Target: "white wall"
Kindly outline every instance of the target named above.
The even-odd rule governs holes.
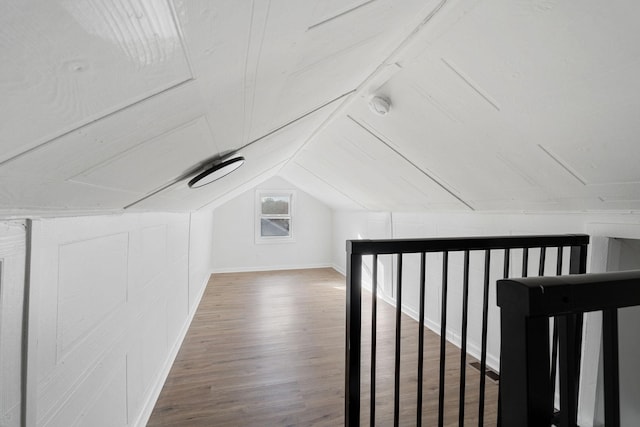
[[[620,426],[625,427],[640,426],[640,371],[637,367],[638,360],[640,360],[640,342],[638,338],[638,326],[640,322],[640,307],[629,307],[618,310],[619,324],[619,361],[620,383]],[[634,239],[611,239],[609,256],[608,271],[618,271],[640,269],[640,240]],[[600,369],[604,369],[601,364]],[[602,394],[601,399],[605,398]]]
[[[178,349],[208,278],[211,256],[208,245],[212,238],[208,214],[137,214],[36,220],[33,225],[33,250],[29,333],[35,358],[30,358],[28,370],[28,425],[65,426],[143,426],[148,418]]]
[[[630,307],[618,310],[619,332],[620,393],[620,406],[621,426],[637,426],[640,419],[640,372],[637,368],[637,361],[640,356],[640,345],[637,339],[637,329],[640,318],[640,311],[638,307]],[[599,263],[597,271],[616,271],[636,269],[640,268],[640,225],[605,222],[591,225],[590,231],[610,238],[600,237],[593,248],[603,254],[606,262]],[[587,366],[587,372],[592,372],[589,377],[588,400],[584,406],[584,417],[578,422],[587,427],[596,426],[600,427],[604,425],[604,400],[603,367],[601,347],[601,324],[602,318],[600,313],[593,313],[586,320],[590,320],[586,344],[590,346],[591,356]]]
[[[189,233],[190,237],[189,258],[189,304],[190,310],[195,310],[204,290],[204,286],[208,280],[213,268],[212,258],[214,237],[213,232],[213,215],[210,211],[192,212]]]
[[[2,222],[0,226],[0,427],[17,427],[21,425],[21,380],[23,335],[22,334],[26,252],[26,241],[25,224],[21,222]]]
[[[457,237],[489,235],[575,233],[583,232],[585,226],[566,215],[525,215],[455,214],[335,212],[334,217],[334,251],[333,260],[339,271],[344,271],[346,261],[344,240],[360,238],[370,239],[387,238]],[[479,358],[480,353],[484,264],[482,254],[472,254],[470,260],[469,323],[468,348],[470,353]],[[462,272],[463,258],[462,253],[451,253],[449,260],[448,329],[448,338],[455,343],[460,344],[462,301]],[[428,327],[439,332],[441,311],[442,256],[432,254],[427,256],[426,318],[425,322]],[[403,310],[412,317],[418,318],[419,308],[419,255],[406,255],[403,259]],[[395,278],[396,260],[386,256],[379,259],[381,296],[395,305]],[[489,324],[490,331],[499,331],[499,310],[495,303],[495,281],[502,276],[502,253],[494,252],[491,273]],[[495,369],[499,369],[499,333],[488,333],[488,364]],[[371,268],[369,257],[365,257],[363,279],[365,288],[370,286]],[[519,267],[518,253],[513,252],[512,267],[517,275]],[[532,252],[530,269],[537,271],[537,266],[532,265],[536,258]],[[556,258],[548,257],[549,262]]]
[[[358,237],[367,239],[390,238],[453,237],[460,237],[490,235],[576,233],[584,233],[586,220],[594,220],[598,217],[563,214],[552,215],[516,214],[453,213],[439,214],[419,213],[355,212],[334,212],[334,224],[333,263],[339,271],[344,271],[346,260],[344,240]],[[387,222],[382,226],[382,220]]]
[[[528,234],[556,234],[585,233],[591,236],[588,261],[588,272],[601,272],[606,270],[609,237],[640,239],[640,215],[633,213],[605,214],[493,214],[487,213],[451,214],[403,213],[334,212],[334,230],[333,259],[337,269],[344,272],[346,256],[344,240],[358,238],[398,238]],[[600,317],[598,313],[589,313],[585,320],[585,352],[582,360],[579,423],[585,427],[594,425],[594,416],[597,411],[597,375],[600,358]],[[441,258],[434,260],[427,258],[427,283],[435,284],[427,287],[426,302],[426,325],[439,332],[440,299],[439,284],[441,280],[440,267]],[[419,299],[417,279],[418,265],[417,257],[407,256],[404,263],[405,283],[403,298],[403,311],[417,318]],[[479,313],[480,295],[472,290],[481,287],[482,265],[471,257],[470,299],[470,319],[475,319]],[[394,304],[393,287],[395,265],[393,261],[383,259],[379,264],[385,271],[380,275],[383,297]],[[488,362],[496,368],[499,352],[499,335],[490,332]],[[459,318],[460,292],[454,284],[448,309],[450,319]],[[475,356],[478,352],[478,328],[470,323],[469,351]],[[459,319],[449,323],[448,338],[455,343],[459,342]],[[499,311],[494,305],[489,314],[490,331],[498,331]],[[495,304],[495,281],[502,272],[492,270],[490,301]],[[363,286],[368,286],[370,264],[364,258]],[[450,284],[461,281],[460,274],[450,270]],[[370,226],[380,223],[380,218],[387,218],[386,233],[382,233],[384,227]],[[460,265],[461,261],[452,256],[450,262]],[[512,261],[512,266],[520,264]]]
[[[280,177],[274,177],[220,206],[214,210],[214,233],[216,237],[213,243],[213,264],[215,272],[246,271],[324,267],[331,266],[332,218],[332,211],[325,205]],[[268,243],[255,243],[255,193],[256,189],[265,190],[295,190],[294,199],[293,223],[295,240],[290,242]]]
[[[640,237],[640,217],[636,215],[549,215],[423,214],[335,212],[298,190],[298,202],[308,210],[310,222],[294,244],[257,246],[253,241],[253,194],[251,190],[213,213],[181,214],[136,214],[35,220],[33,226],[31,274],[30,346],[27,385],[27,425],[67,426],[72,425],[143,425],[148,417],[199,300],[214,259],[217,268],[258,269],[331,265],[344,270],[345,240],[355,238],[425,237],[487,234],[564,233],[588,232],[596,236]],[[383,291],[393,301],[393,260],[381,259]],[[427,294],[427,316],[430,327],[438,327],[438,292],[430,289]],[[591,264],[596,270],[604,268],[602,242],[596,237]],[[411,297],[414,290],[405,292],[404,309],[415,316],[418,299]],[[286,181],[271,180],[259,188],[292,189]],[[404,265],[408,272],[416,269],[416,261],[409,258]],[[16,357],[2,360],[17,367]],[[307,245],[317,249],[308,259]],[[6,332],[2,332],[3,353],[6,349]],[[433,272],[429,279],[438,282],[438,272]],[[456,327],[454,323],[450,332],[455,340]],[[233,244],[241,233],[241,244]],[[3,378],[3,392],[7,383]]]
[[[333,215],[332,250],[332,264],[335,269],[341,273],[346,274],[346,241],[360,239],[381,239],[390,238],[392,234],[391,225],[391,214],[386,212],[364,212],[342,211],[335,211]]]
[[[344,271],[346,263],[345,240],[352,239],[443,237],[494,235],[587,233],[593,235],[589,259],[590,271],[603,271],[607,254],[601,247],[605,236],[613,235],[619,237],[636,235],[640,226],[640,215],[628,214],[518,214],[463,213],[455,214],[404,213],[334,212],[334,223],[333,263],[338,271]],[[475,355],[479,353],[481,295],[483,268],[481,257],[470,256],[470,324],[469,352]],[[441,257],[427,256],[426,323],[431,328],[439,332],[440,324],[440,309]],[[450,254],[450,290],[448,310],[450,321],[448,325],[449,339],[455,343],[459,342],[461,302],[461,272],[462,258],[461,254]],[[419,260],[417,256],[404,256],[403,311],[416,318],[419,310],[418,276]],[[383,269],[379,285],[383,291],[381,297],[394,304],[395,261],[382,256],[378,266]],[[499,330],[499,311],[495,304],[495,280],[501,277],[501,254],[495,252],[493,256],[496,265],[491,272],[490,301],[493,305],[489,313],[490,330]],[[499,351],[499,334],[490,333],[488,362],[493,368],[497,368]],[[584,371],[596,372],[598,356],[584,360]],[[365,287],[370,286],[370,263],[365,256],[364,263],[363,280]],[[514,254],[516,258],[512,262],[512,268],[518,273],[518,254]],[[530,265],[530,270],[537,272],[537,266]],[[590,387],[595,379],[588,378]],[[599,339],[598,330],[593,336]],[[553,261],[547,255],[548,264]],[[531,261],[536,260],[532,253]]]

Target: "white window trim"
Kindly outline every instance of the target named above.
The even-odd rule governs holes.
[[[255,219],[254,223],[255,241],[256,244],[270,244],[293,243],[295,242],[295,230],[296,202],[295,204],[296,194],[295,190],[268,190],[256,190],[255,197],[255,202],[254,215]],[[289,208],[290,228],[289,236],[261,236],[261,220],[262,216],[261,205],[261,199],[266,196],[288,196],[290,201]]]

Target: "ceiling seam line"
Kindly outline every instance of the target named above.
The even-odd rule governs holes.
[[[246,90],[248,78],[249,58],[252,39],[253,29],[253,22],[255,10],[255,0],[253,0],[251,4],[251,12],[249,24],[246,51],[244,62],[243,85],[243,90]],[[246,93],[243,93],[243,123],[241,139],[241,144],[245,139],[246,128],[247,106],[247,98]]]
[[[307,31],[311,30],[332,21],[348,14],[368,5],[377,0],[369,0],[357,6],[356,6],[349,9],[334,16],[328,18],[324,20],[312,25],[307,28]]]
[[[159,96],[179,87],[185,86],[195,81],[193,77],[189,78],[153,94],[106,114],[65,132],[37,145],[17,154],[14,155],[0,162],[0,167],[1,167],[26,155],[39,150],[52,143],[79,130],[83,129],[100,121],[120,113],[130,108],[143,103],[157,96]]]
[[[328,101],[323,104],[292,120],[269,132],[249,142],[245,145],[241,147],[236,151],[242,150],[270,136],[291,125],[303,119],[336,101],[340,100],[340,99],[352,94],[356,90],[352,90]]]
[[[324,179],[313,172],[303,165],[299,164],[301,163],[296,162],[297,165],[301,168],[306,171],[313,176],[345,197],[358,205],[364,209],[368,209],[364,204],[358,201],[352,197],[348,195]]]
[[[250,111],[248,116],[248,127],[242,130],[247,132],[246,138],[249,139],[252,131],[254,119],[255,102],[258,80],[258,72],[262,55],[266,31],[269,22],[269,18],[271,11],[271,0],[269,0],[266,12],[264,16],[262,31],[259,46],[255,60],[255,67],[253,73],[253,82],[251,96]],[[255,10],[255,0],[253,4],[252,14]],[[246,89],[246,71],[245,73],[245,91]],[[244,133],[243,135],[243,142],[244,140]],[[244,120],[247,120],[246,116]],[[251,45],[251,40],[249,42]]]
[[[492,106],[496,111],[501,112],[501,109],[497,102],[498,101],[493,100],[491,96],[482,89],[475,83],[470,80],[465,74],[451,63],[444,58],[441,58],[441,62],[443,62],[447,68],[448,68],[456,75],[471,89],[479,96]]]
[[[340,110],[341,111],[350,101],[350,96],[356,93],[358,89],[352,89],[352,90],[323,105],[327,105],[334,101],[337,101],[342,98],[346,98],[341,105],[340,105],[317,127],[292,155],[288,158],[284,164],[280,169],[278,173],[292,161],[309,143],[312,139],[316,137],[319,132],[324,129],[325,126],[333,120]]]
[[[448,0],[442,0],[390,53],[355,89],[350,92],[356,94],[363,90],[369,82],[379,75],[386,65],[393,62],[400,53],[433,17],[444,7]],[[341,104],[309,137],[284,165],[283,169],[317,134],[321,131],[335,118],[335,116],[345,110],[356,96],[352,96]]]
[[[250,142],[238,149],[233,151],[238,152],[248,147],[249,146],[262,140],[299,121],[305,118],[332,103],[352,93],[353,91],[341,95],[300,116],[271,131],[268,133]],[[183,175],[162,186],[141,198],[125,206],[123,209],[127,209],[161,192],[183,180],[192,175],[194,173],[188,173],[190,174]],[[281,164],[286,164],[289,159],[288,159],[274,166],[274,168],[277,168],[276,174],[280,171],[283,166],[279,168],[277,167]]]
[[[537,144],[540,149],[546,154],[564,170],[583,185],[583,186],[587,186],[587,182],[583,179],[566,164],[556,155],[546,148],[541,144]]]
[[[196,78],[195,68],[192,62],[191,54],[190,50],[185,41],[185,36],[177,10],[173,1],[167,1],[169,7],[171,12],[171,17],[174,25],[178,34],[179,41],[184,53],[184,56],[191,75],[192,79]]]
[[[196,209],[198,211],[208,206],[217,200],[222,198],[230,194],[235,190],[245,185],[250,183],[251,181],[268,173],[269,171],[277,169],[280,164],[284,162],[283,161],[270,168],[259,173],[255,176],[245,181],[241,184],[226,192],[221,195],[215,200],[208,202]],[[275,177],[275,172],[274,175]],[[263,181],[264,182],[267,180]],[[258,185],[260,184],[255,184]]]
[[[474,211],[476,210],[468,203],[443,184],[413,162],[399,151],[393,147],[388,143],[367,127],[355,119],[351,115],[347,115],[348,118],[372,136],[382,143],[391,150],[432,181],[449,194],[471,210]]]

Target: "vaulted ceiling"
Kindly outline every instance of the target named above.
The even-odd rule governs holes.
[[[213,207],[277,174],[335,208],[404,211],[565,211],[602,210],[629,211],[640,209],[640,84],[639,1],[471,0],[1,0],[0,5],[0,213],[147,210],[189,210]],[[188,189],[187,179],[207,163],[239,150],[248,161],[234,173],[200,189]],[[391,101],[387,115],[376,114],[369,106],[374,95]]]

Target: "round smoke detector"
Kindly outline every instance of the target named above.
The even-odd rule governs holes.
[[[389,99],[381,96],[375,96],[370,99],[369,103],[369,107],[371,111],[378,115],[383,116],[389,113],[391,104]]]

